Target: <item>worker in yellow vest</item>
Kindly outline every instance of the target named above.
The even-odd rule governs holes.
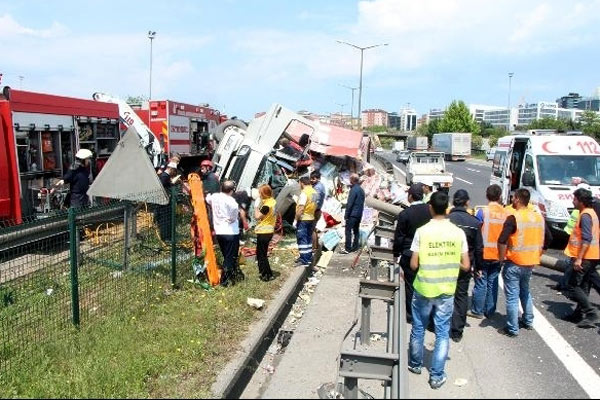
[[[301,193],[298,200],[296,210],[297,232],[297,241],[300,255],[296,261],[296,265],[306,267],[310,267],[313,259],[312,246],[312,234],[315,221],[315,215],[319,194],[311,185],[309,176],[304,176],[300,178]]]
[[[598,318],[594,308],[590,303],[586,289],[589,284],[589,276],[595,272],[600,258],[600,238],[598,217],[592,206],[594,200],[590,191],[581,188],[574,191],[573,204],[580,214],[571,234],[564,254],[572,260],[573,272],[568,283],[572,288],[571,297],[578,305],[574,313],[565,318],[570,321],[578,322],[577,326],[583,328],[593,328]]]
[[[273,196],[272,190],[270,186],[266,184],[258,188],[260,198],[255,210],[255,218],[257,222],[255,230],[257,241],[256,257],[261,281],[269,281],[274,279],[268,258],[268,252],[269,244],[273,236],[276,222],[276,217],[275,210],[276,202]]]
[[[486,196],[489,203],[487,207],[477,211],[476,218],[482,223],[481,228],[484,248],[483,253],[483,264],[481,270],[475,272],[475,283],[472,294],[472,299],[471,310],[467,315],[474,318],[481,319],[485,317],[490,318],[495,314],[497,302],[498,290],[498,279],[501,268],[499,261],[499,257],[497,243],[504,223],[508,214],[500,202],[502,191],[501,187],[496,184],[492,184],[486,190]]]
[[[464,232],[446,218],[446,209],[448,205],[448,195],[441,190],[432,194],[429,204],[432,220],[416,230],[411,247],[412,255],[409,268],[417,272],[413,286],[412,311],[413,321],[410,339],[410,356],[408,366],[410,373],[421,374],[423,364],[423,349],[425,328],[433,316],[436,340],[431,363],[429,385],[434,389],[441,387],[447,379],[444,369],[449,347],[449,338],[450,324],[454,306],[454,294],[456,289],[459,270],[470,271],[470,265],[467,240]]]
[[[515,212],[507,217],[498,240],[498,255],[500,263],[504,263],[502,274],[505,288],[507,325],[499,331],[509,337],[517,337],[520,327],[529,330],[533,329],[533,304],[529,288],[529,284],[534,266],[539,265],[543,249],[547,247],[552,238],[550,231],[545,225],[542,215],[538,212],[528,208],[530,197],[530,193],[527,189],[521,188],[515,191],[512,202]],[[519,299],[523,310],[523,316],[519,320]]]

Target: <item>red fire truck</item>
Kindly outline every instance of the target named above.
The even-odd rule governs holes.
[[[54,183],[64,175],[73,161],[75,153],[82,148],[90,149],[94,155],[92,173],[97,174],[115,148],[121,136],[119,122],[119,110],[116,104],[38,93],[16,90],[5,87],[0,96],[0,221],[10,221],[18,224],[25,218],[41,216],[61,206],[68,189],[53,188]]]
[[[159,140],[164,151],[171,155],[179,154],[182,159],[180,166],[184,169],[199,165],[199,161],[203,159],[212,158],[215,148],[215,143],[211,136],[216,126],[227,119],[226,115],[221,115],[220,112],[206,105],[193,105],[167,100],[152,100],[143,106],[132,107],[136,113],[151,130]]]

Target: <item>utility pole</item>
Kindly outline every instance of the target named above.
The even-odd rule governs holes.
[[[507,128],[507,132],[510,132],[511,108],[511,81],[514,74],[513,72],[509,72],[508,75],[509,80],[508,99],[508,117]]]
[[[388,46],[388,43],[378,44],[365,47],[361,47],[351,43],[343,41],[337,40],[338,43],[348,45],[356,49],[360,50],[360,70],[359,89],[358,108],[359,128],[363,129],[362,128],[362,106],[361,102],[362,98],[362,78],[363,72],[364,50],[366,50],[382,46]]]
[[[340,126],[345,126],[345,124],[343,118],[343,109],[347,104],[348,103],[341,104],[343,103],[336,103],[336,105],[340,106]]]
[[[148,37],[150,40],[150,64],[149,85],[149,102],[152,98],[152,73],[153,53],[153,41],[156,35],[156,31],[148,31]]]
[[[351,118],[350,120],[351,122],[351,126],[354,127],[354,116],[353,112],[354,98],[354,94],[355,90],[358,90],[358,87],[352,87],[344,85],[339,85],[341,86],[351,90],[352,93],[351,98],[351,110],[350,114]]]

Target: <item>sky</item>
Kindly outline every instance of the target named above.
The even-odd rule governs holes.
[[[194,104],[208,103],[228,115],[246,119],[278,102],[293,110],[308,110],[315,113],[350,112],[351,90],[343,86],[359,87],[360,51],[336,41],[341,40],[363,47],[386,43],[390,45],[364,50],[362,109],[380,108],[392,113],[410,104],[420,115],[432,108],[444,108],[454,99],[469,103],[506,106],[508,101],[508,72],[512,72],[511,104],[555,100],[571,91],[590,96],[600,86],[598,40],[600,32],[600,0],[571,1],[557,0],[374,0],[364,1],[200,0],[136,1],[0,0],[0,71],[3,85],[33,91],[86,98],[98,91],[124,97],[149,94],[150,45],[148,30],[156,31],[153,47],[152,97]],[[356,89],[353,110],[357,113],[358,93]]]

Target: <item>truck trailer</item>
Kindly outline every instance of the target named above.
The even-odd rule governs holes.
[[[445,155],[445,160],[450,161],[463,161],[471,155],[471,133],[438,133],[433,135],[432,144],[432,151],[443,152]]]
[[[419,151],[426,151],[428,148],[428,138],[425,136],[411,136],[407,138],[407,148],[408,150]]]

